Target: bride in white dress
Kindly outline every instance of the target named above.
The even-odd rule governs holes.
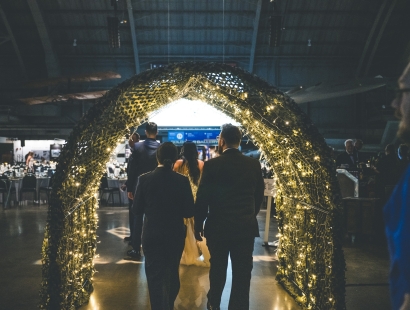
[[[184,159],[177,160],[173,169],[177,172],[187,176],[189,179],[194,199],[196,201],[196,195],[204,163],[200,160],[198,160],[198,152],[195,143],[188,141],[184,143],[181,153]],[[211,266],[209,261],[210,255],[207,247],[205,237],[201,243],[197,241],[194,236],[194,218],[184,219],[187,231],[184,250],[181,259],[181,264],[188,265],[193,265],[207,267]]]

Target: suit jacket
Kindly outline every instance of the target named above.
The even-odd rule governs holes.
[[[353,162],[349,154],[345,151],[337,156],[336,162],[336,166],[340,168],[341,164],[348,164],[350,169],[354,168],[357,166],[356,157],[354,153],[353,156],[354,161]]]
[[[154,170],[157,165],[156,151],[160,144],[154,139],[148,138],[142,142],[136,143],[128,164],[127,171],[128,178],[126,182],[127,191],[134,193],[137,183],[138,177],[142,174]]]
[[[157,167],[154,171],[144,174],[139,177],[132,208],[133,213],[140,216],[145,214],[142,240],[143,244],[148,241],[156,243],[173,242],[173,237],[177,242],[178,237],[185,238],[185,227],[183,218],[188,218],[194,216],[194,202],[190,184],[188,178],[165,167]]]
[[[203,223],[206,218],[204,234],[207,238],[225,238],[248,237],[255,237],[259,236],[259,231],[256,216],[260,209],[264,194],[264,182],[262,177],[261,168],[259,161],[243,155],[236,149],[228,149],[220,156],[209,161],[205,162],[201,179],[198,189],[195,207],[195,231],[202,231]]]

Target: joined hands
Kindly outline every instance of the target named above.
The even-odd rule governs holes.
[[[203,241],[202,236],[203,238],[203,230],[201,231],[196,231],[195,229],[194,235],[196,240],[199,241]]]

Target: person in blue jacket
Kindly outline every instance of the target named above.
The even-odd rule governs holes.
[[[396,186],[390,198],[384,208],[384,213],[386,228],[386,233],[388,244],[391,264],[390,269],[390,291],[393,310],[410,310],[410,186],[410,167],[408,167]],[[410,62],[397,82],[398,84],[397,96],[391,105],[396,109],[396,113],[401,119],[399,126],[398,135],[404,142],[410,143]]]

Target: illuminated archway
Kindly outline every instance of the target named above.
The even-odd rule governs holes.
[[[43,276],[41,309],[71,309],[88,301],[92,289],[93,263],[96,248],[97,204],[96,194],[105,165],[118,142],[128,132],[130,127],[141,125],[150,113],[179,98],[199,99],[213,106],[242,124],[245,132],[260,149],[278,177],[277,213],[279,222],[280,244],[278,250],[279,261],[277,278],[305,309],[344,309],[345,280],[344,275],[345,264],[342,249],[342,219],[338,184],[335,175],[335,168],[328,148],[323,138],[307,117],[291,99],[261,79],[240,69],[221,64],[207,63],[181,63],[144,72],[124,82],[110,91],[97,104],[93,106],[73,130],[61,154],[55,176],[42,253],[43,263]]]

